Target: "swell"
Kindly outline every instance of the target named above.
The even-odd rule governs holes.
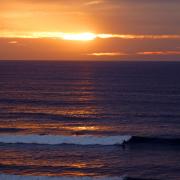
[[[162,144],[168,145],[166,144],[173,145],[180,145],[180,139],[178,138],[171,139],[165,138],[146,137],[134,136],[127,135],[111,136],[105,136],[85,135],[76,135],[72,136],[58,135],[8,135],[2,134],[4,135],[0,135],[0,143],[9,143],[16,144],[14,143],[31,144],[38,144],[59,145],[64,144],[85,145],[104,145],[102,146],[109,145],[109,146],[116,145],[137,144]]]
[[[62,99],[59,101],[55,100],[51,100],[33,99],[19,99],[13,98],[15,99],[5,98],[1,98],[1,100],[0,104],[11,105],[25,105],[42,106],[63,106],[70,105],[74,106],[87,105],[94,105],[98,103],[103,103],[96,100],[90,100],[86,101],[80,100],[76,100],[78,99],[74,97],[75,99],[72,98],[68,99]],[[168,102],[168,105],[180,105],[180,102],[176,101],[175,102],[169,101],[170,102],[156,101],[157,102],[151,101],[139,101],[125,100],[121,99],[121,102],[125,104],[135,103],[138,104],[150,104],[154,105],[155,103],[161,105],[167,105]],[[115,104],[119,105],[119,104],[118,100],[117,102],[113,102],[113,104]]]
[[[132,138],[127,142],[124,143],[127,144],[137,144],[141,143],[156,144],[169,144],[180,145],[180,138],[166,138],[150,137],[136,136],[132,136]]]
[[[72,120],[84,121],[84,119],[89,120],[101,120],[102,122],[103,118],[108,119],[106,118],[111,118],[111,120],[113,120],[113,116],[117,116],[121,115],[123,117],[130,118],[134,117],[143,118],[163,118],[168,120],[168,121],[165,121],[170,123],[170,122],[177,123],[177,120],[174,119],[179,118],[180,118],[180,114],[130,114],[126,113],[118,114],[107,114],[105,113],[101,114],[101,117],[99,117],[94,113],[89,113],[88,116],[78,115],[79,116],[68,115],[58,114],[50,112],[48,112],[48,108],[47,107],[47,112],[8,112],[9,113],[2,112],[0,113],[0,117],[1,121],[8,119],[9,120],[19,118],[23,118],[24,121],[24,118],[31,119],[38,118],[38,120],[43,120],[45,119],[57,121],[74,121]],[[169,119],[170,117],[171,119],[171,121],[169,121]]]
[[[1,102],[0,103],[3,104],[7,104],[24,105],[42,106],[61,106],[70,105],[77,106],[78,103],[78,107],[80,105],[92,105],[96,103],[96,101],[92,101],[84,102],[83,100],[79,101],[81,100],[76,101],[72,99],[73,100],[63,100],[61,99],[60,101],[50,100],[34,99],[5,99],[1,98]]]
[[[49,112],[44,113],[32,112],[12,112],[10,113],[1,113],[0,115],[0,119],[1,121],[8,120],[21,119],[21,117],[24,121],[30,119],[31,119],[31,121],[36,118],[40,121],[40,120],[43,121],[49,120],[58,121],[76,121],[80,121],[89,120],[94,121],[99,119],[101,119],[95,116],[97,115],[93,114],[87,114],[92,117],[85,117],[82,115],[75,116],[71,115],[54,114]]]
[[[26,129],[18,128],[0,128],[0,133],[12,133],[21,132],[25,130]]]

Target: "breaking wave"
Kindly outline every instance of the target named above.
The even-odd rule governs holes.
[[[30,180],[154,180],[156,179],[151,179],[137,178],[133,178],[125,176],[115,177],[90,177],[86,176],[80,177],[71,176],[67,177],[63,176],[59,177],[43,176],[26,176],[16,175],[12,175],[0,174],[0,179],[3,180],[25,180],[23,179]]]
[[[131,138],[132,137],[127,135],[117,136],[65,136],[47,135],[1,135],[0,138],[0,142],[3,143],[22,143],[41,144],[48,144],[52,145],[65,144],[87,145],[111,145],[122,144],[125,142],[129,141]]]
[[[68,136],[58,135],[0,135],[0,143],[10,143],[15,144],[13,143],[32,144],[40,144],[57,145],[64,144],[85,145],[112,145],[110,146],[115,145],[136,144],[145,143],[150,144],[175,144],[180,145],[180,139],[176,138],[177,139],[160,138],[150,137],[130,136],[130,135],[109,136],[103,136],[83,135]]]
[[[3,180],[25,180],[23,179],[30,180],[125,180],[125,178],[123,177],[57,177],[41,176],[27,176],[11,175],[6,175],[2,174],[1,176],[0,174],[0,179]]]

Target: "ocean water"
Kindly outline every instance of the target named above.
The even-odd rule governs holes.
[[[53,179],[73,180],[80,179],[88,180],[95,179],[103,180],[106,179],[137,179],[180,180],[180,63],[176,62],[59,62],[51,61],[47,62],[31,61],[0,61],[0,179],[5,180],[13,179],[20,180],[24,179],[30,180]]]

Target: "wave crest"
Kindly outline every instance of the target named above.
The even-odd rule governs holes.
[[[5,180],[25,180],[23,179],[30,180],[125,180],[125,178],[123,177],[56,177],[40,176],[26,176],[12,175],[8,175],[2,174],[1,176],[0,174],[0,179]]]
[[[113,177],[105,177],[107,176],[101,177],[94,177],[82,176],[84,177],[71,176],[67,177],[69,176],[54,177],[48,176],[33,176],[17,175],[12,175],[0,174],[0,179],[5,180],[22,180],[26,179],[27,180],[154,180],[156,179],[151,179],[137,178],[133,178],[125,176]]]
[[[0,142],[3,143],[22,143],[41,144],[48,144],[52,145],[65,144],[87,145],[116,145],[120,144],[120,145],[128,141],[133,137],[128,135],[116,136],[65,136],[47,135],[1,135],[0,138]]]
[[[104,136],[84,135],[65,136],[61,135],[8,135],[2,134],[4,135],[0,135],[0,143],[9,143],[16,144],[14,143],[31,144],[37,144],[58,145],[64,144],[79,145],[104,145],[102,146],[111,145],[115,145],[136,144],[142,144],[140,143],[147,144],[161,144],[180,145],[180,139],[177,138],[173,139],[164,138],[152,137],[148,137],[132,136],[128,135],[110,136]]]

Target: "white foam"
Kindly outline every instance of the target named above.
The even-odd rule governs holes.
[[[0,174],[0,179],[3,180],[123,180],[126,178],[124,177],[64,177],[66,176],[61,177],[57,177],[41,176],[26,176],[10,175],[6,175],[2,174],[1,176]]]
[[[128,135],[116,136],[73,136],[47,135],[5,135],[0,135],[0,142],[3,143],[27,143],[46,144],[54,145],[63,144],[68,144],[87,145],[111,145],[122,144],[125,142],[129,141],[131,138],[132,137]]]

